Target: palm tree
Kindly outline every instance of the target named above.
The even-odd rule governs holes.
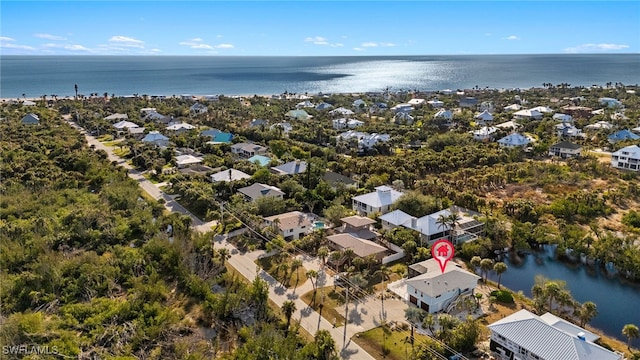
[[[348,261],[348,265],[351,266],[352,260],[355,255],[354,249],[348,248],[343,251],[343,255],[346,259]]]
[[[281,309],[287,320],[286,329],[287,327],[287,334],[288,334],[290,323],[291,318],[293,314],[296,310],[297,309],[295,303],[292,301],[289,300],[285,301],[281,307]]]
[[[640,337],[640,332],[638,326],[637,326],[633,324],[625,324],[622,330],[622,334],[627,337],[627,344],[629,351],[631,348],[631,341],[636,338]]]
[[[302,260],[295,258],[291,263],[291,274],[296,273],[296,281],[294,289],[294,291],[297,286],[299,281],[299,276],[297,270],[303,265]]]
[[[327,246],[323,246],[319,248],[317,252],[318,257],[321,259],[323,268],[326,263],[327,258],[329,254],[329,250]]]
[[[458,212],[454,211],[447,217],[447,221],[450,229],[450,238],[453,243],[456,244],[457,240],[456,230],[462,218]]]
[[[306,276],[311,282],[313,289],[313,298],[312,303],[315,304],[316,293],[317,289],[317,284],[318,272],[315,270],[311,269],[306,272]]]
[[[76,84],[74,85],[75,93],[75,98],[77,101],[78,95],[78,85]]]
[[[503,262],[497,262],[493,267],[493,269],[496,273],[498,276],[498,289],[500,289],[501,280],[501,276],[507,269],[507,265]]]
[[[482,260],[480,256],[473,256],[470,261],[470,263],[473,268],[473,269],[475,273],[480,266]]]
[[[590,301],[587,301],[580,306],[578,310],[578,316],[580,320],[580,326],[583,327],[592,319],[598,314],[596,304]]]
[[[543,292],[545,297],[548,301],[548,308],[550,312],[552,311],[553,301],[558,298],[559,295],[562,290],[560,286],[557,282],[553,281],[547,281],[543,286]]]
[[[442,232],[446,231],[449,223],[448,216],[443,214],[440,214],[436,220],[436,224],[438,224],[438,228],[442,230]]]
[[[314,342],[318,350],[318,360],[328,360],[333,358],[336,348],[336,344],[328,330],[320,330],[316,332],[314,338]]]
[[[483,280],[484,283],[486,283],[487,279],[488,272],[493,268],[493,260],[486,258],[481,260],[480,267],[482,271],[484,279]]]
[[[385,313],[384,308],[384,297],[386,290],[386,282],[390,280],[391,270],[390,268],[385,265],[383,265],[372,275],[376,276],[380,276],[382,280],[383,286],[381,297],[382,311],[383,315]]]

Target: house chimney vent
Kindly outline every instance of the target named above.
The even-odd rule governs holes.
[[[584,332],[580,332],[577,334],[577,338],[583,341],[586,341],[585,334]]]

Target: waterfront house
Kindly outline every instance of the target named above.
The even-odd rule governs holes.
[[[211,182],[231,182],[239,180],[247,179],[251,179],[251,176],[239,170],[231,168],[230,169],[224,170],[210,175]]]
[[[274,186],[258,183],[251,184],[252,185],[238,189],[238,193],[243,195],[246,201],[255,201],[261,198],[266,197],[273,197],[283,199],[285,193],[280,189]]]
[[[299,160],[295,160],[281,165],[271,167],[272,172],[278,175],[293,175],[303,173],[307,170],[307,162]]]
[[[294,211],[292,212],[285,213],[264,218],[265,224],[266,227],[270,227],[283,236],[286,241],[296,240],[303,236],[307,233],[312,230],[312,223],[307,215],[299,211]]]
[[[502,138],[497,141],[500,147],[511,148],[522,147],[522,148],[531,143],[531,139],[529,137],[522,135],[518,133],[514,133]]]
[[[398,210],[383,215],[379,217],[383,229],[390,230],[397,227],[403,227],[417,231],[420,235],[421,241],[430,244],[441,238],[449,238],[457,244],[473,240],[484,233],[484,223],[475,219],[479,214],[467,209],[459,207],[452,207],[418,218],[410,215]],[[449,223],[441,220],[451,216],[454,211],[459,218],[454,228],[451,227]]]
[[[167,147],[169,143],[169,138],[163,135],[158,131],[151,131],[142,139],[142,143],[143,142],[155,145],[161,147]]]
[[[595,343],[600,336],[549,313],[538,316],[524,309],[523,309],[504,318],[487,325],[491,333],[490,340],[490,350],[493,356],[500,360],[514,359],[529,360],[623,360],[623,355],[606,349]]]
[[[231,152],[241,157],[248,158],[252,157],[252,156],[265,154],[267,152],[267,148],[263,146],[257,144],[249,143],[238,143],[231,145]]]
[[[309,100],[305,100],[305,101],[300,102],[296,104],[296,109],[311,108],[315,107],[315,105],[310,101]]]
[[[407,295],[405,300],[429,313],[446,312],[450,311],[454,306],[457,300],[467,296],[472,296],[480,277],[465,270],[459,265],[452,261],[448,261],[443,272],[437,259],[432,258],[416,264],[410,265],[409,270],[410,277],[405,280]]]
[[[564,141],[551,145],[549,149],[549,155],[559,157],[563,159],[571,158],[580,156],[582,147],[580,145]]]
[[[21,122],[22,124],[31,125],[38,125],[40,120],[38,115],[37,115],[33,113],[30,113],[22,117]]]
[[[601,105],[606,106],[609,108],[619,107],[623,107],[622,101],[612,98],[607,97],[603,97],[598,99],[598,101]]]
[[[504,107],[504,111],[509,112],[513,112],[521,110],[522,106],[518,104],[512,104]]]
[[[620,169],[636,171],[636,172],[640,171],[640,145],[632,145],[623,148],[613,153],[611,157],[611,165],[612,167]]]
[[[369,216],[373,214],[384,214],[390,211],[392,205],[396,201],[403,195],[403,193],[395,190],[388,186],[377,186],[374,192],[369,193],[353,197],[352,200],[352,208],[360,215],[365,216]]]

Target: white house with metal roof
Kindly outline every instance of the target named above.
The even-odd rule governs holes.
[[[596,344],[595,341],[599,339],[597,335],[548,313],[538,316],[524,309],[493,323],[488,326],[491,332],[490,343],[490,350],[494,356],[501,360],[623,360],[623,355],[606,349]]]
[[[636,172],[640,171],[640,145],[632,145],[623,148],[613,153],[611,157],[611,166],[620,169],[636,171]]]
[[[405,280],[407,295],[405,300],[430,313],[435,313],[441,311],[448,312],[451,305],[460,297],[467,295],[472,295],[474,290],[478,283],[480,277],[465,270],[459,265],[452,261],[448,261],[443,272],[440,267],[440,265],[436,259],[432,258],[410,266],[414,273],[420,273],[420,275],[409,278]]]
[[[375,213],[384,214],[390,211],[392,204],[400,198],[404,193],[395,190],[388,186],[377,186],[374,192],[353,197],[352,200],[352,206],[354,211],[363,216],[369,216]]]
[[[498,140],[498,144],[502,147],[510,148],[523,147],[531,143],[531,139],[525,136],[518,133],[514,133]]]

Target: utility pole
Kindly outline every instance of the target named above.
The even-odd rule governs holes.
[[[348,299],[349,293],[349,287],[348,283],[346,287],[345,310],[345,322],[343,338],[343,349],[346,348],[346,337],[348,321],[348,309],[349,297]]]

